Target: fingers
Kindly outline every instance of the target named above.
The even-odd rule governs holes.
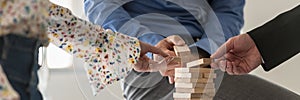
[[[215,69],[219,69],[218,64],[216,63],[212,63],[210,64],[211,68]]]
[[[185,41],[179,36],[177,35],[173,35],[168,37],[167,38],[167,42],[170,43],[171,43],[178,46],[183,45],[185,45]]]
[[[168,70],[182,67],[181,62],[174,61],[170,61],[168,64],[167,70],[168,68]]]
[[[180,63],[176,62],[172,62],[172,60],[175,58],[173,57],[169,57],[171,56],[167,57],[160,61],[157,61],[149,60],[150,63],[149,66],[152,71],[156,71],[165,72],[170,70],[174,70],[176,68],[181,67],[181,63],[179,62]]]
[[[168,64],[167,70],[166,71],[160,70],[161,75],[164,76],[168,76],[169,82],[171,84],[175,83],[174,82],[175,68],[179,68],[182,66],[180,64],[174,63],[172,64]]]
[[[232,63],[232,75],[241,75],[242,72],[241,69],[242,71],[241,67],[240,67],[233,62]]]
[[[145,55],[141,57],[140,57],[138,61],[134,66],[134,69],[139,72],[156,72],[162,70],[167,70],[166,65],[167,67],[166,59],[167,61],[167,58],[161,61],[162,62],[157,62],[150,59]]]
[[[169,82],[171,84],[172,84],[176,81],[175,80],[174,76],[168,76]]]
[[[148,52],[152,52],[151,53],[160,55],[164,57],[170,56],[168,54],[164,52],[160,49],[156,47],[149,45],[148,46]]]
[[[224,54],[232,49],[233,49],[234,45],[233,46],[235,38],[232,38],[230,39],[226,42],[218,49],[217,50],[214,54],[212,54],[211,58],[213,58],[217,59],[223,56]]]
[[[174,82],[175,76],[174,78],[175,72],[175,70],[173,69],[171,70],[169,70],[165,72],[161,72],[162,76],[168,76],[169,82],[171,84],[175,83]]]
[[[145,56],[141,56],[138,61],[134,66],[134,69],[139,72],[146,72],[150,70],[149,65],[149,60],[150,60],[147,56],[143,55]]]
[[[223,60],[219,62],[219,69],[220,67],[221,71],[225,72],[223,71],[227,71],[226,70],[227,65],[226,60]]]
[[[175,74],[175,69],[171,69],[173,70],[168,70],[164,72],[161,72],[161,75],[164,76],[174,76]]]
[[[228,60],[227,65],[226,72],[230,75],[242,75],[248,73],[244,68],[238,65],[234,62],[229,62]]]
[[[160,55],[164,57],[167,57],[168,55],[168,54],[164,52],[160,49],[156,47],[150,45],[146,43],[139,41],[141,46],[141,52],[140,56],[142,56],[146,54],[148,52],[149,52]]]
[[[250,70],[244,67],[244,65],[240,65],[243,63],[238,61],[233,62],[235,61],[224,60],[220,60],[222,61],[219,61],[216,63],[211,64],[211,67],[215,69],[219,69],[224,72],[226,71],[229,75],[241,75],[249,73],[251,70],[250,68]]]
[[[226,64],[227,64],[226,71],[229,75],[234,75],[235,74],[233,70],[233,67],[232,62],[227,61]],[[235,66],[234,68],[236,68]]]
[[[171,76],[175,74],[175,68],[180,68],[181,66],[180,62],[179,64],[177,63],[173,63],[175,64],[169,64],[168,63],[167,68],[163,69],[162,68],[159,70],[162,76]]]
[[[242,69],[239,65],[238,66],[236,62],[234,62],[227,60],[220,60],[215,63],[211,64],[211,67],[215,69],[219,69],[224,72],[226,71],[229,75],[241,75],[243,73]]]

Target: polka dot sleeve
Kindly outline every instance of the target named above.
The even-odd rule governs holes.
[[[86,62],[85,66],[91,86],[95,95],[102,89],[107,85],[124,78],[127,74],[128,71],[132,69],[133,64],[135,64],[140,54],[140,46],[139,42],[136,38],[130,37],[120,33],[109,30],[105,30],[101,27],[91,24],[91,23],[78,18],[72,15],[71,11],[65,8],[55,5],[50,6],[50,18],[48,32],[51,42],[60,48],[77,57],[82,59]]]

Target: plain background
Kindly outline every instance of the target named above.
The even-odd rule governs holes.
[[[64,69],[50,69],[50,75],[48,79],[48,86],[45,93],[47,100],[82,100],[86,99],[93,100],[100,100],[104,99],[109,100],[117,100],[122,99],[122,94],[121,89],[119,83],[114,84],[108,87],[99,95],[95,97],[91,95],[87,81],[85,78],[86,77],[83,71],[78,70],[83,70],[82,66],[79,60],[75,59],[74,67]],[[245,10],[245,25],[242,31],[242,33],[250,30],[261,25],[271,19],[275,16],[282,12],[290,9],[300,4],[300,0],[247,0]],[[300,80],[298,76],[300,75],[299,71],[300,71],[300,54],[287,61],[276,68],[268,72],[263,71],[261,67],[260,67],[251,73],[275,83],[299,94],[300,94]],[[86,18],[83,12],[83,0],[50,0],[69,8],[78,16],[82,18]],[[73,69],[73,68],[75,68],[75,73]],[[80,80],[79,84],[77,80]],[[281,49],[279,48],[273,48],[276,49]],[[283,41],[283,39],[278,41]],[[55,58],[60,58],[59,56]]]

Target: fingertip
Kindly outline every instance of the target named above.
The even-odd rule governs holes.
[[[172,84],[174,83],[174,77],[173,76],[169,76],[169,83]]]
[[[234,75],[233,71],[233,67],[231,63],[232,62],[227,61],[227,63],[226,72],[230,75]]]
[[[221,70],[221,71],[225,72],[226,70],[226,61],[223,60],[219,62],[219,66]]]
[[[215,59],[215,54],[213,54],[209,57]]]
[[[233,68],[233,74],[236,75],[242,75],[241,73],[242,71],[240,70],[243,70],[239,68],[241,67],[237,67],[235,63],[236,62],[232,62]]]

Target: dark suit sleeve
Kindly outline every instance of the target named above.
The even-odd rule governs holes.
[[[254,41],[256,44],[262,56],[265,63],[263,64],[262,65],[265,71],[268,71],[272,69],[293,56],[299,53],[300,49],[300,6],[297,6],[297,7],[276,17],[276,18],[268,22],[262,26],[255,29],[249,32],[248,33]]]

